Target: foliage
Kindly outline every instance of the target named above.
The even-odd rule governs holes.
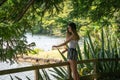
[[[0,60],[5,61],[8,59],[11,60],[16,57],[17,54],[22,54],[27,52],[25,51],[31,50],[31,45],[33,46],[33,44],[29,45],[31,44],[27,44],[25,36],[25,32],[32,31],[33,28],[33,32],[40,33],[55,34],[60,35],[58,34],[63,33],[64,35],[67,25],[67,24],[69,21],[73,21],[78,24],[77,25],[78,27],[77,26],[78,31],[81,30],[81,33],[85,34],[87,33],[86,29],[90,31],[91,33],[93,30],[94,29],[99,30],[100,27],[99,26],[108,24],[108,26],[112,24],[113,25],[114,25],[113,29],[116,29],[116,33],[118,36],[119,38],[119,22],[120,10],[119,0],[73,0],[51,0],[47,1],[39,0],[29,0],[25,1],[21,0],[1,0],[0,3]]]
[[[10,79],[12,80],[16,79],[17,80],[22,80],[22,79],[16,76],[15,77],[14,79],[10,74]],[[27,80],[31,80],[27,75],[26,78]]]
[[[58,12],[60,8],[58,8],[62,0],[56,1],[51,0],[50,3],[47,1],[38,1],[31,0],[27,1],[17,0],[4,0],[0,1],[0,60],[3,61],[9,60],[11,61],[16,58],[17,54],[24,54],[28,52],[26,51],[32,51],[32,46],[36,45],[34,43],[28,44],[26,40],[25,33],[29,31],[31,31],[32,26],[33,26],[39,22],[40,22],[41,18],[39,17],[43,16],[43,13],[48,12],[46,11],[51,12],[55,9]]]
[[[67,80],[69,78],[67,77],[68,75],[66,68],[62,67],[57,67],[59,68],[53,68],[53,70],[49,70],[54,73],[51,74],[55,79],[60,80]]]
[[[27,45],[26,37],[24,35],[26,32],[26,27],[21,27],[16,24],[21,24],[19,23],[14,24],[8,23],[4,24],[6,23],[1,23],[0,26],[0,60],[2,61],[6,61],[7,59],[11,61],[13,61],[11,60],[17,56],[17,54],[21,54],[25,53],[29,50],[31,50],[30,46],[31,47],[35,45],[34,43],[28,44]]]
[[[27,51],[27,54],[34,54],[32,55],[37,54],[39,54],[37,53],[42,52],[44,51],[38,48],[35,48],[31,51]]]
[[[102,29],[101,30],[101,34],[98,35],[99,39],[95,39],[90,37],[90,34],[88,34],[88,38],[85,38],[84,45],[84,52],[83,50],[84,55],[82,57],[83,59],[81,60],[86,59],[95,59],[93,58],[98,59],[110,58],[114,58],[116,59],[120,57],[119,51],[120,49],[119,39],[117,37],[114,32],[108,32],[108,30]],[[120,66],[117,66],[120,64],[117,62],[112,61],[110,62],[103,62],[97,63],[97,70],[98,74],[100,72],[108,72],[108,73],[120,71]],[[82,69],[85,67],[87,68],[87,73],[89,74],[93,73],[93,64],[86,64],[82,65],[79,65],[79,68]],[[85,71],[86,73],[86,68]],[[108,77],[110,77],[109,75]],[[113,76],[112,78],[114,78]],[[84,70],[83,71],[84,73]]]

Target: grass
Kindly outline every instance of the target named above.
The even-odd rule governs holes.
[[[41,51],[36,54],[28,54],[27,56],[40,58],[49,59],[56,59],[63,60],[63,59],[59,52],[57,51],[59,50],[52,50],[50,51]],[[67,57],[67,53],[68,52],[64,53],[64,56]]]

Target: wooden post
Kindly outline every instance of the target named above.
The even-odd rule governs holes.
[[[95,75],[94,80],[98,80],[97,77],[97,62],[94,62],[94,73],[96,76]]]
[[[36,69],[35,72],[35,80],[39,80],[39,69]]]
[[[39,69],[37,69],[39,68],[35,69],[35,80],[39,80]],[[36,59],[36,64],[34,65],[38,65],[38,59]]]

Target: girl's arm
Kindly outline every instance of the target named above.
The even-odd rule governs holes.
[[[61,53],[65,53],[68,49],[66,47],[66,49],[61,52]]]
[[[58,45],[54,45],[53,47],[60,47],[65,45],[70,41],[72,40],[73,36],[72,34],[65,42]]]

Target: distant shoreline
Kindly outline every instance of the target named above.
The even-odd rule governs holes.
[[[62,57],[58,51],[56,50],[52,50],[50,51],[46,51],[40,52],[37,54],[31,54],[20,56],[22,55],[17,56],[17,61],[20,62],[27,62],[32,63],[43,64],[54,63],[58,63],[64,61]],[[64,55],[66,58],[67,54],[67,53],[65,53]]]
[[[42,64],[40,65],[45,64],[54,63],[58,63],[62,62],[62,60],[56,59],[47,59],[35,57],[17,57],[17,61],[20,62],[28,62],[34,64]]]

